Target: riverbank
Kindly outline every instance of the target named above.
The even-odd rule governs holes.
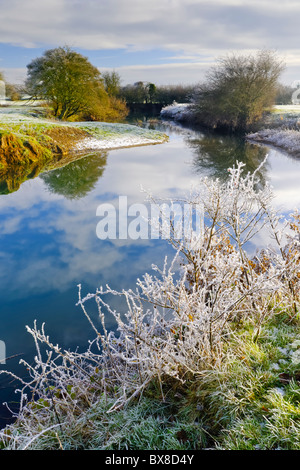
[[[283,150],[291,155],[296,157],[300,157],[300,131],[291,129],[264,129],[255,133],[249,134],[246,137],[247,140],[251,142],[266,145],[270,145]]]
[[[41,145],[55,153],[59,153],[74,152],[84,150],[106,149],[163,143],[168,139],[166,135],[160,132],[141,128],[133,125],[117,123],[93,122],[64,122],[38,117],[38,109],[24,106],[24,109],[18,108],[12,109],[0,108],[0,135],[11,133],[19,137],[34,137]],[[42,140],[42,134],[48,136],[49,139]]]
[[[290,106],[276,106],[271,113],[265,116],[263,123],[263,128],[258,130],[257,132],[250,133],[246,135],[246,139],[251,142],[265,145],[269,145],[283,150],[293,156],[298,157],[300,156],[300,106]]]
[[[300,156],[300,106],[295,105],[291,106],[275,106],[272,111],[266,114],[258,124],[259,130],[246,135],[247,140],[254,143],[269,145],[279,148],[294,156]],[[191,123],[194,119],[193,112],[189,103],[183,104],[175,103],[162,109],[160,118],[183,123]]]
[[[187,239],[182,243],[180,263],[177,257],[139,278],[133,289],[117,292],[106,286],[86,295],[80,287],[78,303],[89,323],[93,326],[96,337],[87,350],[59,347],[51,332],[49,338],[41,319],[28,329],[38,349],[33,362],[31,358],[22,361],[26,372],[21,375],[20,411],[14,424],[8,426],[0,432],[0,447],[9,450],[192,450],[202,449],[229,450],[300,450],[299,406],[300,374],[298,246],[299,217],[290,220],[292,232],[286,247],[271,207],[272,195],[269,187],[255,192],[256,178],[238,166],[227,171],[229,182],[203,179],[197,198],[193,194],[189,202],[205,209],[204,239],[197,242]],[[275,231],[281,249],[278,257],[267,239],[263,250],[253,258],[241,249],[239,225],[230,241],[227,235],[237,219],[246,230],[245,237],[250,237],[254,226],[249,224],[254,206],[262,218],[255,222],[255,230],[263,230],[269,217],[268,229]],[[117,307],[111,296],[125,296],[128,304]],[[95,319],[94,300],[99,309],[99,319]],[[111,329],[111,319],[116,321],[117,329]],[[17,378],[7,369],[8,378]]]
[[[0,168],[1,192],[10,192],[19,188],[20,184],[28,178],[36,177],[41,171],[46,171],[54,167],[63,166],[74,159],[79,158],[90,152],[128,147],[159,144],[166,142],[168,139],[167,135],[157,131],[142,128],[133,125],[116,123],[88,122],[61,122],[44,117],[44,109],[34,106],[0,107]]]

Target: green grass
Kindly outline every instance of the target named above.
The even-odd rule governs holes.
[[[167,136],[160,132],[142,129],[136,126],[122,124],[89,122],[83,123],[73,123],[57,121],[45,118],[42,114],[36,118],[36,109],[29,106],[22,109],[10,107],[7,112],[7,108],[0,109],[0,193],[8,193],[17,190],[26,179],[35,177],[41,172],[52,168],[50,161],[56,167],[62,156],[76,156],[80,158],[90,150],[84,147],[78,151],[77,146],[88,137],[105,141],[106,144],[118,139],[113,147],[122,145],[126,146],[156,143],[161,143],[167,141]],[[69,161],[66,157],[63,162]],[[101,141],[99,148],[101,150]],[[91,151],[97,152],[97,149]]]
[[[300,343],[299,339],[300,323],[297,319],[291,322],[290,317],[281,314],[269,321],[262,329],[258,341],[253,341],[254,333],[251,326],[247,325],[236,331],[232,339],[227,345],[228,349],[221,367],[188,377],[184,383],[162,378],[162,384],[151,383],[140,398],[132,402],[125,408],[115,412],[106,413],[115,401],[102,393],[91,405],[82,409],[82,414],[66,424],[47,431],[32,443],[31,449],[45,449],[152,450],[195,450],[200,449],[233,450],[300,450],[300,361],[294,361],[295,352],[300,352]],[[39,421],[41,430],[58,422],[49,402],[33,403],[34,413],[34,427]],[[23,421],[19,423],[8,435],[22,436]],[[4,439],[1,446],[5,448],[10,441]],[[60,416],[60,422],[64,422],[63,412]],[[47,416],[47,425],[43,422]]]

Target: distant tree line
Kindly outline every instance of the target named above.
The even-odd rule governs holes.
[[[277,105],[288,105],[292,104],[292,95],[295,90],[296,89],[291,86],[290,86],[282,84],[278,84],[277,89],[275,101],[276,106]]]
[[[119,96],[123,98],[128,104],[148,104],[146,103],[154,104],[158,104],[162,106],[165,106],[173,103],[174,101],[178,103],[185,103],[189,102],[194,92],[194,86],[190,85],[170,85],[160,86],[153,83],[140,81],[135,83],[120,87]]]
[[[122,87],[120,78],[116,72],[104,74],[104,85],[107,91],[112,87],[116,96],[126,102],[132,110],[139,105],[151,105],[156,104],[162,107],[174,103],[190,103],[193,110],[193,118],[195,122],[208,127],[245,131],[262,118],[263,114],[275,104],[290,104],[293,88],[280,84],[278,80],[284,68],[283,64],[276,54],[267,50],[262,50],[250,55],[242,55],[230,54],[218,60],[216,65],[209,70],[205,82],[195,85],[178,85],[160,86],[150,82],[139,81]]]
[[[46,50],[42,56],[33,60],[27,66],[27,79],[25,85],[26,92],[33,98],[45,99],[50,105],[53,115],[62,120],[96,120],[111,121],[124,119],[127,115],[131,106],[140,104],[165,106],[174,102],[182,103],[190,100],[195,87],[180,85],[158,86],[154,83],[141,81],[121,87],[121,76],[115,71],[106,71],[102,73],[90,63],[88,59],[67,46]]]
[[[160,104],[162,107],[173,103],[174,101],[178,103],[185,103],[189,102],[195,90],[195,86],[191,85],[170,85],[160,86],[153,83],[152,82],[138,81],[133,84],[128,84],[124,86],[121,86],[121,76],[116,71],[106,72],[102,73],[102,77],[105,89],[110,94],[124,101],[128,104]]]
[[[5,92],[6,98],[7,98],[13,101],[18,100],[20,99],[21,95],[21,86],[10,84],[12,83],[7,82],[3,73],[1,71],[0,74],[0,81],[3,81],[5,84]]]
[[[246,129],[262,117],[263,112],[274,104],[290,104],[294,88],[280,84],[278,80],[284,66],[275,53],[264,50],[252,55],[228,55],[222,58],[207,73],[206,81],[196,85],[168,85],[162,86],[151,82],[139,81],[122,87],[120,75],[115,71],[100,73],[99,69],[91,64],[87,58],[67,46],[46,50],[42,56],[35,59],[27,66],[27,79],[23,90],[6,82],[6,96],[13,100],[19,99],[24,91],[33,98],[43,99],[47,101],[54,116],[63,120],[93,120],[114,121],[123,120],[136,105],[155,105],[157,109],[175,103],[191,103],[196,122],[214,128]],[[1,72],[0,79],[4,79]]]

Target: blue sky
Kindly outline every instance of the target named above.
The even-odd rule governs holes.
[[[26,66],[32,59],[41,55],[47,49],[59,46],[68,45],[89,58],[91,62],[101,70],[118,70],[124,85],[140,80],[151,81],[157,84],[175,84],[180,83],[193,84],[203,80],[206,72],[218,58],[232,52],[250,53],[263,48],[274,50],[286,64],[286,70],[282,76],[282,82],[288,84],[300,79],[300,51],[299,30],[300,4],[299,0],[253,0],[249,2],[236,0],[113,0],[0,0],[0,68],[7,80],[16,83],[21,82],[26,77]]]

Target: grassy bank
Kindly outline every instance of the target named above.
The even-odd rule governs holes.
[[[29,376],[20,378],[21,387],[20,410],[13,425],[7,426],[0,434],[2,448],[7,450],[36,449],[77,449],[170,450],[185,449],[276,450],[300,450],[300,444],[300,302],[300,254],[299,247],[300,217],[297,212],[285,220],[277,215],[272,206],[273,195],[269,185],[257,190],[258,169],[252,174],[243,175],[243,164],[229,169],[227,181],[202,179],[200,187],[185,202],[201,208],[205,217],[204,231],[179,241],[172,230],[170,240],[175,249],[174,259],[138,280],[136,289],[117,292],[106,286],[82,298],[80,287],[78,304],[95,332],[95,339],[85,353],[65,351],[51,342],[43,326],[27,327],[38,349],[33,363],[24,363]],[[246,250],[247,243],[258,233],[268,228],[272,236],[261,251],[251,257]],[[118,295],[126,300],[127,308],[119,312],[110,307],[110,298]],[[99,321],[93,322],[89,314],[90,305],[94,300],[99,310]],[[161,220],[161,229],[166,228],[165,220]],[[107,330],[106,323],[117,327]]]
[[[37,107],[2,108],[0,112],[0,192],[10,192],[19,188],[21,183],[27,179],[37,176],[41,171],[46,171],[54,167],[65,164],[90,152],[94,152],[98,150],[163,143],[167,140],[167,136],[161,133],[124,124],[112,124],[95,122],[71,123],[63,123],[41,117],[37,117],[40,111]]]
[[[260,144],[269,145],[282,150],[294,156],[300,157],[300,106],[295,105],[293,106],[277,106],[265,114],[262,119],[253,126],[257,130],[247,133],[245,138],[249,141]],[[191,123],[196,122],[196,118],[189,104],[173,104],[162,109],[161,114],[162,119],[172,120],[185,123]]]
[[[258,130],[255,132],[249,133],[246,137],[247,140],[260,144],[269,145],[282,150],[293,156],[298,157],[300,156],[300,106],[295,105],[287,106],[278,106],[273,108],[272,112],[266,115]]]
[[[100,361],[91,369],[86,369],[86,377],[79,378],[72,367],[64,381],[48,387],[47,395],[42,395],[36,402],[30,401],[15,425],[8,426],[1,433],[0,447],[7,450],[21,449],[44,450],[67,449],[100,450],[200,450],[206,449],[225,450],[300,450],[299,404],[300,390],[300,322],[288,314],[278,315],[263,326],[258,342],[253,340],[253,327],[249,322],[238,329],[236,340],[229,341],[227,345],[227,355],[220,366],[204,371],[199,375],[187,376],[181,382],[162,375],[161,380],[152,380],[142,394],[131,400],[129,404],[111,413],[120,390],[100,389],[99,383],[104,379]]]

